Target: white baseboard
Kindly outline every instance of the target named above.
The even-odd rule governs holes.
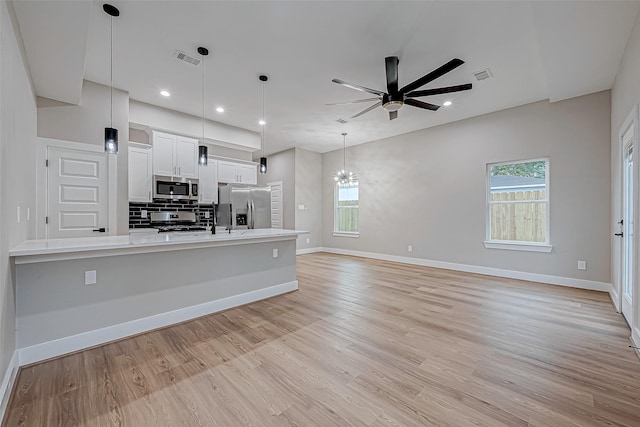
[[[19,351],[15,350],[6,371],[1,385],[0,386],[0,420],[3,420],[8,405],[12,390],[16,380],[19,366]]]
[[[640,348],[640,329],[636,327],[633,327],[632,330],[631,337],[632,345]],[[640,349],[636,348],[635,351],[639,358],[640,356]]]
[[[102,344],[119,339],[178,323],[213,313],[275,296],[298,289],[298,281],[293,281],[277,285],[192,306],[135,320],[104,328],[58,339],[19,349],[19,365],[22,366]]]
[[[325,251],[324,248],[320,247],[316,247],[314,248],[299,249],[296,251],[296,255],[308,254],[313,253]]]
[[[330,253],[370,258],[408,264],[417,265],[473,273],[514,279],[530,281],[597,291],[610,292],[613,286],[609,283],[571,278],[533,273],[470,265],[431,260],[422,259],[367,252],[330,248],[325,248],[320,251]]]
[[[613,284],[612,283],[609,292],[610,297],[616,311],[616,312],[620,313],[621,312],[619,295],[617,291],[617,290]]]

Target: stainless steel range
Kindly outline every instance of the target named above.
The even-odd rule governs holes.
[[[150,220],[153,228],[157,228],[159,233],[168,232],[185,232],[202,231],[207,230],[205,226],[196,224],[196,214],[192,212],[162,211],[160,212],[154,212],[150,213]]]

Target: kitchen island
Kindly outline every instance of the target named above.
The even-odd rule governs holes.
[[[20,354],[20,364],[24,365],[251,302],[296,290],[296,239],[303,231],[272,229],[240,230],[214,235],[204,232],[114,236],[26,241],[10,250],[16,277],[17,346]]]

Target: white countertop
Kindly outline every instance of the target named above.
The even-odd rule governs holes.
[[[54,260],[86,258],[125,254],[153,252],[235,244],[243,244],[264,241],[295,239],[299,235],[308,233],[307,231],[276,229],[253,229],[249,230],[233,230],[229,232],[214,234],[206,231],[198,232],[183,232],[152,234],[140,234],[58,239],[27,240],[9,250],[9,255],[15,259],[16,264],[50,261]]]

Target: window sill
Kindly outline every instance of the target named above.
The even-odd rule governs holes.
[[[485,248],[492,249],[514,250],[519,251],[524,251],[541,252],[550,253],[553,247],[547,244],[531,243],[522,242],[500,241],[483,241]]]
[[[355,238],[359,238],[359,233],[357,232],[333,232],[333,236],[336,237],[342,237]]]

